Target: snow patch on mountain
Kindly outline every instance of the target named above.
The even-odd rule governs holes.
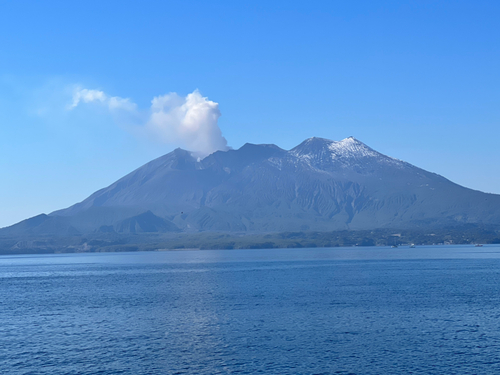
[[[375,151],[353,137],[350,137],[343,140],[337,142],[333,141],[328,145],[328,149],[332,152],[332,159],[340,158],[346,158],[377,157],[381,156],[381,154]]]
[[[293,149],[289,151],[289,155],[297,158],[311,167],[321,169],[330,164],[347,168],[371,160],[379,163],[388,164],[401,168],[407,165],[405,162],[379,153],[353,137],[349,137],[339,141],[334,141],[322,138],[313,137],[308,139]]]

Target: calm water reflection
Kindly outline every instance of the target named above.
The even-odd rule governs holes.
[[[500,373],[500,246],[441,246],[393,249],[379,248],[251,250],[86,254],[0,257],[0,372],[11,374],[211,374],[242,373],[285,374],[354,373],[358,374],[443,373]]]

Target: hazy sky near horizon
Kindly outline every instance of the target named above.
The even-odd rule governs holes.
[[[340,140],[352,135],[378,151],[444,176],[466,187],[500,194],[500,68],[500,1],[244,1],[151,1],[142,3],[129,1],[37,2],[19,0],[0,4],[0,228],[40,213],[47,213],[74,204],[145,163],[179,146],[207,153],[214,149],[238,148],[245,143],[273,143],[288,150],[311,136]]]

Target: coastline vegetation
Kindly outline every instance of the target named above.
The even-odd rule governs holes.
[[[467,226],[429,230],[425,229],[384,229],[356,231],[352,230],[321,232],[239,233],[229,232],[165,233],[142,233],[138,234],[96,233],[85,235],[59,237],[55,236],[11,237],[0,237],[0,254],[30,254],[53,253],[99,252],[148,251],[203,249],[243,249],[288,248],[339,247],[364,246],[401,246],[413,244],[417,246],[421,245],[478,244],[500,244],[500,227],[483,227],[471,225]]]

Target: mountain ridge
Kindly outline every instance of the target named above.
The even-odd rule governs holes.
[[[380,153],[352,136],[338,142],[313,136],[288,151],[272,144],[262,145],[247,143],[237,150],[217,151],[200,160],[194,153],[178,148],[138,168],[107,187],[97,191],[81,202],[64,209],[52,212],[39,223],[30,219],[0,230],[0,235],[37,231],[48,234],[67,233],[89,233],[102,230],[118,232],[216,231],[269,232],[289,230],[362,230],[384,228],[430,227],[472,223],[493,225],[500,222],[500,195],[484,193],[460,186],[435,173],[429,172],[408,163]]]

